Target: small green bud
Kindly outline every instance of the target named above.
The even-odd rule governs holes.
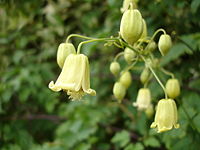
[[[121,102],[124,97],[126,93],[126,89],[124,85],[122,83],[118,82],[117,81],[114,85],[113,89],[113,93],[115,97],[118,101],[118,102],[122,103]]]
[[[135,9],[129,9],[127,10],[123,13],[123,14],[120,25],[120,34],[124,40],[128,43],[132,45],[140,38],[143,32],[143,23],[141,13],[140,14],[139,10]]]
[[[166,84],[166,91],[168,96],[173,99],[179,96],[180,94],[180,87],[179,83],[177,79],[169,79]]]
[[[140,76],[140,81],[144,84],[147,82],[150,76],[150,72],[148,68],[146,66],[145,68],[142,72]]]
[[[152,41],[149,43],[148,44],[145,49],[145,52],[149,53],[147,52],[153,52],[156,48],[157,46],[155,42],[153,41]]]
[[[63,67],[66,57],[70,54],[75,54],[76,52],[74,45],[71,43],[61,43],[58,48],[57,53],[57,63],[61,69]]]
[[[145,113],[149,119],[150,118],[152,117],[154,113],[154,109],[152,104],[145,110]]]
[[[128,71],[127,71],[123,73],[120,78],[120,82],[128,89],[131,84],[132,80],[131,73]]]
[[[171,37],[167,34],[162,34],[160,37],[158,44],[159,51],[160,51],[162,56],[165,56],[168,52],[172,46],[172,44]]]
[[[113,75],[118,75],[120,70],[120,64],[117,62],[115,61],[111,63],[110,66],[110,70]]]
[[[127,47],[126,49],[125,47],[124,53],[124,57],[126,62],[129,64],[132,62],[136,55],[134,51]]]

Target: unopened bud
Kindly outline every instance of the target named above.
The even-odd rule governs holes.
[[[115,61],[111,63],[110,66],[110,70],[113,75],[118,75],[120,70],[120,64],[117,62]]]
[[[152,104],[145,110],[145,113],[149,119],[150,118],[152,117],[154,113],[154,109]]]
[[[127,71],[123,73],[120,78],[120,82],[128,89],[131,84],[132,80],[131,73],[128,71]]]
[[[113,89],[113,93],[115,97],[118,101],[118,102],[122,103],[121,102],[124,97],[126,93],[126,89],[124,85],[122,83],[118,82],[117,81],[114,85]]]
[[[171,37],[167,34],[162,34],[160,37],[158,44],[159,51],[161,52],[162,56],[166,55],[172,46],[172,44]]]
[[[153,52],[156,48],[157,46],[155,42],[153,41],[152,41],[149,43],[148,44],[145,49],[145,52],[149,53],[147,52]]]
[[[146,66],[145,68],[142,72],[140,76],[140,81],[144,84],[148,81],[150,74],[150,72],[148,68]]]
[[[125,47],[124,53],[124,57],[127,63],[130,64],[132,62],[136,55],[134,51],[127,47],[126,49]]]
[[[135,9],[130,9],[126,10],[123,14],[121,21],[120,28],[120,34],[124,40],[128,43],[132,45],[141,37],[143,30],[143,23],[141,13],[140,14],[139,10]]]
[[[58,48],[57,53],[57,63],[61,69],[63,67],[66,57],[70,54],[75,54],[76,52],[74,45],[71,43],[61,43]]]
[[[179,96],[180,94],[180,87],[179,83],[177,79],[169,79],[166,84],[166,91],[168,96],[173,99]]]

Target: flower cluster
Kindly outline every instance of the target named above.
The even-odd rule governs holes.
[[[124,0],[123,7],[121,8],[122,16],[119,30],[120,30],[118,37],[102,38],[92,38],[75,34],[69,35],[65,43],[61,43],[57,52],[57,63],[62,70],[58,78],[55,83],[52,80],[49,84],[50,89],[57,92],[62,90],[66,92],[73,100],[82,98],[85,94],[96,95],[96,91],[90,88],[90,73],[88,57],[83,54],[80,54],[80,49],[83,44],[98,41],[104,41],[106,46],[114,45],[124,51],[118,53],[110,65],[110,72],[116,77],[116,81],[113,87],[113,94],[119,103],[121,103],[126,95],[127,91],[131,85],[132,81],[132,71],[137,68],[137,63],[140,62],[139,68],[140,76],[139,78],[143,87],[139,89],[136,101],[133,102],[133,106],[137,107],[138,111],[144,111],[150,119],[154,111],[154,107],[151,100],[152,100],[150,88],[148,86],[154,76],[157,81],[160,85],[166,97],[158,102],[154,121],[151,126],[151,128],[158,128],[158,132],[168,131],[174,127],[179,128],[178,120],[177,109],[174,99],[180,95],[180,88],[179,81],[174,76],[174,74],[161,67],[159,62],[169,51],[172,46],[172,41],[170,35],[163,29],[159,29],[151,36],[149,37],[146,23],[137,7],[135,0]],[[73,44],[68,42],[72,36],[86,39],[78,45],[77,52]],[[167,81],[165,87],[157,75],[155,71],[160,71],[165,74],[170,76],[170,79]],[[122,55],[125,62],[125,65],[121,65],[119,60]],[[155,39],[161,31],[162,33],[157,42]],[[154,55],[154,53],[160,53],[160,58],[158,55]]]

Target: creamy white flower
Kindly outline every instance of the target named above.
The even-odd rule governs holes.
[[[64,65],[60,74],[56,82],[55,81],[55,85],[53,81],[52,80],[49,84],[49,88],[52,90],[57,92],[62,90],[66,92],[73,100],[75,99],[79,99],[86,94],[91,94],[89,95],[95,96],[96,94],[95,90],[91,89],[90,86],[90,81],[89,62],[87,56],[86,56],[82,54],[70,54],[66,59]]]
[[[158,132],[162,132],[170,130],[174,127],[175,128],[179,128],[179,124],[177,122],[178,120],[177,109],[175,101],[172,99],[163,99],[158,102],[156,113],[154,122],[151,124],[151,128],[158,128]]]
[[[133,103],[133,107],[134,106],[138,107],[138,110],[144,110],[148,108],[149,106],[150,108],[151,102],[151,94],[149,89],[147,88],[141,88],[138,93],[137,97],[136,102]]]

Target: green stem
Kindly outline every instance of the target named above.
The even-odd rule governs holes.
[[[166,90],[163,84],[158,77],[153,69],[142,55],[139,56],[145,61],[143,62],[145,62],[152,73],[162,88],[165,94],[165,99],[169,98],[168,97],[166,91]]]
[[[67,37],[66,42],[67,43],[69,43],[70,38],[75,37],[77,37],[89,40],[96,39],[96,38],[89,37],[77,34],[71,34]]]
[[[80,54],[80,50],[82,45],[85,44],[98,41],[115,41],[119,39],[116,38],[101,38],[97,39],[94,39],[81,42],[78,46],[77,50],[77,54]]]
[[[134,67],[138,61],[138,57],[137,57],[134,62],[125,69],[125,71],[128,71]]]
[[[140,54],[140,51],[136,49],[135,49],[131,46],[125,42],[121,40],[122,41],[120,41],[123,46],[124,44],[126,48],[127,47],[131,49],[138,54]]]
[[[162,33],[166,34],[166,31],[165,30],[161,28],[161,29],[156,30],[156,31],[153,35],[151,39],[151,42],[159,32],[164,32]]]
[[[160,68],[161,71],[167,75],[171,76],[174,80],[175,77],[173,73],[166,70],[162,67],[163,68]]]
[[[114,61],[118,61],[117,60],[120,56],[124,55],[124,52],[121,52],[119,53],[115,56]]]

